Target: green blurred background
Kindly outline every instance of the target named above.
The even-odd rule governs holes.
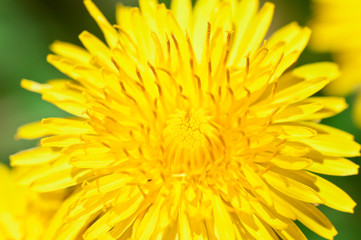
[[[61,40],[81,45],[77,37],[81,31],[86,30],[95,34],[100,37],[102,36],[95,23],[87,13],[81,0],[0,0],[0,137],[0,162],[8,164],[8,156],[20,150],[34,146],[36,141],[15,140],[14,136],[18,126],[47,117],[66,116],[63,112],[47,102],[42,101],[39,95],[28,92],[20,88],[20,80],[24,78],[41,82],[54,78],[63,77],[56,69],[46,62],[46,57],[49,52],[48,47],[54,40]],[[276,5],[275,15],[270,32],[292,21],[296,21],[301,25],[306,25],[311,16],[309,0],[272,0]],[[361,239],[361,229],[360,225],[361,219],[360,207],[356,207],[354,214],[343,213],[335,211],[326,207],[321,207],[322,211],[329,217],[339,232],[335,239],[342,240],[348,240]],[[354,95],[347,98],[350,108],[337,116],[324,121],[326,123],[354,134],[357,141],[361,143],[361,132],[353,124],[350,116]],[[349,177],[326,177],[350,194],[356,202],[361,203],[361,176],[353,176]],[[111,23],[115,23],[115,5],[120,0],[93,0],[98,6]],[[297,64],[302,64],[332,59],[329,54],[319,54],[306,49]],[[322,239],[306,229],[302,228],[309,239]],[[137,0],[122,0],[123,4],[137,6]],[[169,1],[164,1],[169,7]],[[359,159],[353,159],[358,163]]]

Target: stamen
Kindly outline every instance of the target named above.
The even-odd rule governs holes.
[[[138,68],[136,68],[136,74],[139,80],[143,85],[144,83],[144,81]]]
[[[170,68],[172,64],[171,65],[172,60],[171,51],[171,44],[168,34],[166,34],[167,51],[168,55],[168,62],[167,60],[168,64],[169,68]]]
[[[272,99],[274,96],[277,89],[277,81],[275,81],[272,86],[272,88],[270,98]]]
[[[136,85],[140,88],[143,93],[147,92],[146,91],[146,88],[145,87],[142,83],[136,82]]]
[[[247,76],[249,74],[250,62],[249,55],[247,55],[246,60],[246,69],[245,70]]]
[[[226,71],[227,85],[228,86],[230,87],[230,84],[231,80],[229,68],[227,68]]]
[[[111,59],[111,60],[114,65],[119,72],[122,72],[122,70],[119,65],[112,56]]]
[[[208,57],[209,55],[211,35],[211,26],[210,22],[207,22],[207,26],[206,41],[206,51]]]
[[[190,59],[189,62],[192,73],[194,73],[194,64],[193,59]]]
[[[180,51],[178,42],[174,34],[172,32],[171,36],[177,51],[179,54],[180,57]]]
[[[243,86],[241,87],[246,91],[247,95],[247,98],[250,98],[251,92],[247,87]]]
[[[209,79],[211,79],[212,71],[212,63],[210,60],[208,63],[208,73]]]
[[[123,92],[126,92],[126,90],[125,86],[123,82],[119,82],[121,88]]]
[[[229,32],[227,34],[226,48],[226,52],[224,58],[223,64],[226,65],[227,63],[230,51],[230,46],[232,34],[233,33]]]
[[[191,60],[195,59],[195,55],[192,43],[190,38],[187,32],[186,34],[186,39],[188,46],[188,48],[190,55]]]
[[[202,93],[202,89],[201,80],[199,76],[195,74],[192,76],[196,78],[197,86],[198,89],[200,93]]]
[[[208,91],[211,91],[212,89],[213,82],[212,77],[212,66],[211,59],[208,63]]]
[[[163,57],[164,59],[163,49],[158,36],[153,30],[151,33],[151,37],[154,43],[157,50],[157,52],[156,56],[160,57],[160,62],[163,62],[164,61]]]
[[[149,66],[152,72],[155,77],[156,81],[159,82],[159,78],[156,70],[154,66],[149,62],[148,61],[148,66]]]
[[[162,97],[163,96],[162,89],[160,83],[156,82],[154,83],[156,84],[158,91],[159,97]]]
[[[207,93],[210,97],[214,105],[217,105],[217,102],[214,96],[211,92],[207,92]]]
[[[128,40],[134,48],[137,48],[137,43],[136,45],[132,37],[122,28],[118,25],[113,25],[113,27],[119,31],[119,33],[123,34]]]

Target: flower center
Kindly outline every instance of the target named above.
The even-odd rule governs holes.
[[[171,116],[167,123],[167,127],[165,130],[166,135],[172,140],[175,145],[179,148],[193,149],[207,146],[207,135],[211,131],[211,127],[209,123],[210,116],[207,116],[205,112],[201,110],[191,110],[187,111],[181,111]]]
[[[164,141],[165,159],[173,174],[197,174],[198,171],[202,171],[208,164],[214,160],[214,150],[219,147],[219,143],[217,140],[217,131],[216,124],[212,120],[212,116],[202,109],[192,109],[187,111],[179,111],[169,117],[166,128],[165,128],[163,133]]]

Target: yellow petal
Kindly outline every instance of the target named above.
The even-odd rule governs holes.
[[[98,239],[102,239],[106,240],[111,239],[113,240],[125,238],[123,239],[130,239],[123,235],[126,234],[127,230],[131,229],[131,225],[132,225],[136,217],[135,215],[124,220],[119,222],[111,228],[108,224],[104,224],[101,226],[98,224],[99,220],[88,228],[85,234],[84,235],[84,239],[94,240]]]
[[[37,179],[30,185],[31,189],[36,190],[34,191],[45,192],[54,191],[60,189],[62,189],[76,185],[79,182],[75,180],[75,179],[71,177],[72,173],[72,171],[70,167],[62,169],[54,167],[55,168],[51,171],[47,171],[40,175],[43,175]]]
[[[60,71],[68,76],[72,79],[78,79],[79,77],[79,75],[74,72],[73,69],[76,65],[77,67],[79,63],[76,61],[72,59],[67,58],[60,56],[49,54],[47,57],[47,61],[55,67]]]
[[[91,66],[81,64],[81,63],[71,59],[65,57],[54,55],[49,54],[47,57],[47,61],[63,73],[67,75],[73,79],[77,81],[86,88],[86,90],[92,93],[99,95],[99,91],[101,91],[104,86],[103,82],[101,77],[99,78],[100,73],[95,71]],[[82,92],[84,88],[80,88]],[[94,76],[94,72],[97,74]]]
[[[281,91],[275,93],[274,97],[272,101],[274,103],[288,102],[292,102],[293,103],[304,99],[312,95],[321,89],[328,83],[329,83],[329,80],[323,77],[319,78],[312,78],[312,79],[295,84]]]
[[[182,28],[184,30],[185,30],[189,31],[190,27],[191,18],[192,12],[192,1],[190,0],[175,0],[171,2],[171,9],[175,16],[179,24]]]
[[[259,1],[255,0],[242,0],[244,1],[240,1],[236,7],[236,11],[235,15],[236,19],[235,22],[236,26],[234,40],[234,44],[232,48],[232,51],[230,52],[229,63],[231,65],[233,64],[235,59],[243,57],[243,56],[238,55],[238,49],[240,48],[243,41],[242,39],[245,37],[245,33],[249,27],[251,19],[253,18],[256,13],[258,9]]]
[[[307,28],[303,28],[299,26],[296,22],[292,22],[283,27],[279,29],[274,33],[272,35],[270,38],[267,42],[267,44],[272,45],[277,43],[281,41],[285,41],[286,43],[285,55],[286,55],[297,50],[297,51],[302,52],[308,41],[310,36],[310,30]]]
[[[47,147],[38,147],[40,148],[35,148],[23,151],[18,153],[11,156],[10,157],[11,164],[12,166],[23,165],[33,165],[40,164],[52,161],[59,157],[61,154],[60,150],[55,148]]]
[[[355,139],[353,138],[355,137],[351,134],[336,128],[318,123],[310,122],[302,122],[302,125],[308,126],[316,130],[318,131],[316,132],[323,134],[327,134],[333,137],[340,138],[345,138],[351,140]]]
[[[158,220],[161,202],[159,201],[149,207],[141,221],[139,225],[134,234],[136,240],[137,239],[142,240],[146,240],[150,239],[154,232],[158,222]]]
[[[297,140],[309,146],[310,146],[321,153],[326,155],[340,157],[350,157],[359,156],[360,152],[360,145],[357,143],[349,139],[342,139],[330,136],[331,135],[323,134],[319,134],[311,138]]]
[[[311,29],[307,27],[302,27],[304,28],[299,28],[297,32],[286,44],[285,55],[287,56],[289,53],[290,55],[294,52],[298,52],[300,53],[303,51],[307,44],[310,38],[311,34]]]
[[[179,210],[178,220],[179,222],[179,239],[181,240],[185,240],[192,239],[192,235],[189,222],[188,217],[185,212],[185,207],[183,202]]]
[[[268,205],[271,205],[272,203],[272,199],[270,195],[269,194],[269,190],[267,186],[263,180],[259,175],[254,172],[254,170],[246,165],[245,165],[243,169],[244,174],[246,178],[249,183],[253,188],[254,193],[259,197],[265,201]]]
[[[138,214],[146,208],[144,207],[150,204],[144,205],[144,200],[140,194],[135,194],[129,195],[129,192],[125,192],[122,195],[121,202],[116,205],[115,207],[110,209],[102,216],[91,226],[89,227],[84,235],[85,239],[107,239],[108,235],[112,235],[115,239],[119,239],[115,236],[121,236],[131,225],[134,221]],[[75,220],[79,217],[72,214],[70,219]],[[103,198],[96,200],[102,204]]]
[[[92,127],[88,124],[88,122],[80,118],[49,118],[41,120],[41,123],[44,127],[45,128],[53,134],[90,134],[94,133],[94,131]]]
[[[51,87],[50,85],[46,84],[41,84],[30,80],[24,79],[22,79],[20,84],[22,85],[20,86],[30,91],[34,92],[39,93],[43,92],[44,89],[50,89]]]
[[[72,166],[67,163],[68,159],[67,157],[59,157],[58,160],[53,163],[51,169],[46,165],[39,167],[35,170],[29,171],[18,175],[18,181],[20,184],[33,186],[34,182],[39,181],[40,189],[33,189],[35,190],[43,192],[55,190],[59,188],[51,188],[50,185],[59,181],[63,183],[65,184],[65,188],[76,183],[71,177],[71,170]],[[40,187],[45,185],[45,188]],[[65,182],[70,183],[66,185]]]
[[[82,143],[82,140],[80,135],[68,134],[67,135],[63,134],[65,135],[54,136],[41,139],[41,145],[47,147],[66,147],[70,145]]]
[[[302,120],[310,116],[314,116],[318,111],[322,110],[323,106],[322,104],[316,103],[306,103],[303,101],[292,104],[288,106],[284,109],[277,112],[273,117],[273,121],[276,123],[291,122],[295,121]]]
[[[274,191],[271,191],[271,195],[274,200],[274,208],[277,213],[285,217],[294,221],[295,219],[296,221],[296,215],[294,211],[290,208],[287,202],[286,203],[284,199],[282,199],[282,196],[281,196]]]
[[[356,203],[342,190],[335,185],[328,181],[314,174],[308,173],[317,178],[316,179],[315,185],[319,188],[318,194],[326,201],[324,203],[325,205],[340,211],[348,212],[353,213],[353,210],[356,205]]]
[[[119,24],[120,28],[129,33],[130,32],[133,30],[132,17],[131,18],[132,12],[132,8],[128,6],[124,6],[123,4],[119,3],[116,8],[116,21],[118,26]]]
[[[37,122],[31,123],[21,126],[17,131],[16,138],[23,139],[34,139],[38,138],[43,137],[50,134],[50,133],[46,128],[45,129],[41,123],[41,121]]]
[[[261,203],[257,201],[252,201],[250,202],[253,208],[253,210],[257,216],[271,226],[272,228],[277,229],[286,229],[288,224],[287,223],[286,219],[279,215],[275,213],[269,209]]]
[[[175,220],[174,222],[167,226],[164,232],[163,240],[164,239],[176,240],[179,239],[178,232],[178,224]]]
[[[248,226],[247,230],[252,234],[250,235],[255,236],[256,239],[260,239],[271,240],[277,239],[277,237],[274,231],[268,224],[263,221],[262,221],[256,216],[254,216],[254,222],[256,225],[256,229],[252,229],[252,231]]]
[[[281,146],[280,150],[280,154],[282,155],[291,156],[297,156],[302,157],[310,151],[310,149],[309,147],[299,143],[295,142],[286,142]]]
[[[91,0],[84,0],[84,3],[86,7],[90,14],[97,23],[100,28],[102,31],[107,42],[109,46],[114,47],[117,45],[118,41],[118,34],[116,31],[110,24],[101,12]]]
[[[302,126],[295,124],[286,123],[284,124],[279,124],[281,125],[276,124],[272,124],[267,130],[267,131],[272,132],[274,132],[281,138],[291,139],[296,138],[308,138],[314,136],[317,132],[311,128]]]
[[[293,121],[306,120],[319,120],[328,117],[332,116],[344,110],[348,106],[343,98],[331,97],[311,97],[295,103],[289,105],[285,107],[285,103],[271,103],[269,104],[265,101],[261,102],[265,104],[259,104],[255,105],[250,108],[254,114],[260,117],[265,116],[269,116],[276,108],[280,109],[274,114],[273,118],[273,122],[278,123],[289,122]],[[298,97],[290,99],[297,101],[300,99]],[[318,124],[313,124],[316,129]],[[305,126],[309,123],[304,123]],[[334,130],[340,132],[340,130]],[[312,122],[309,124],[312,125]]]
[[[306,28],[301,28],[297,23],[293,22],[277,30],[267,41],[267,46],[271,46],[281,42],[284,42],[285,46],[283,54],[284,54],[281,60],[278,65],[274,75],[278,77],[295,62],[305,47],[309,39],[310,35],[310,29]]]
[[[297,219],[307,227],[319,235],[327,239],[333,239],[333,237],[338,233],[332,224],[325,215],[321,214],[323,213],[317,209],[313,204],[309,203],[304,203],[299,201],[295,201],[291,200],[290,205],[295,212],[297,216]]]
[[[193,233],[193,237],[192,239],[202,240],[206,240],[210,238],[209,236],[208,238],[208,233],[204,222],[202,219],[192,218],[191,217],[190,222],[191,232]]]
[[[84,188],[84,193],[83,197],[90,197],[96,195],[104,194],[111,191],[118,189],[119,187],[124,185],[129,181],[129,177],[125,176],[122,174],[116,174],[114,173],[109,175],[101,177],[100,177],[93,181],[88,185]]]
[[[266,2],[261,9],[256,15],[246,31],[239,49],[234,49],[234,51],[237,51],[238,58],[240,61],[242,56],[243,57],[250,53],[255,51],[259,46],[262,42],[267,32],[273,16],[274,10],[274,4],[270,3],[271,2]]]
[[[304,169],[312,165],[312,160],[308,159],[308,158],[292,156],[290,156],[278,155],[271,159],[271,162],[278,166],[279,167],[286,169],[293,170],[299,170]]]
[[[278,234],[282,239],[293,240],[307,240],[306,236],[305,236],[295,223],[290,221],[289,223],[288,221],[288,227],[285,229],[280,230],[276,230]]]
[[[50,49],[55,53],[62,56],[76,60],[86,64],[90,63],[91,57],[91,55],[84,49],[73,44],[68,43],[59,41],[55,41],[55,42],[51,44]]]
[[[309,102],[317,104],[320,104],[324,107],[318,111],[314,113],[309,115],[305,115],[304,117],[299,119],[306,120],[317,120],[325,118],[336,115],[337,114],[346,109],[348,105],[347,104],[344,98],[330,97],[312,97],[307,99],[303,102]]]
[[[83,31],[79,36],[79,38],[88,51],[94,56],[100,57],[99,58],[103,66],[115,71],[116,71],[116,69],[114,65],[111,61],[111,52],[109,48],[95,36],[87,31]],[[91,1],[87,0],[85,1],[89,2]]]
[[[52,103],[61,109],[67,112],[80,117],[87,117],[86,111],[87,109],[87,103],[85,99],[82,94],[82,93],[74,91],[63,89],[56,90],[50,89],[52,90],[47,90],[43,92],[42,97],[42,99]]]
[[[318,194],[312,186],[312,182],[308,181],[302,182],[288,170],[283,171],[283,170],[272,168],[272,170],[269,170],[264,174],[262,176],[268,184],[272,186],[283,193],[291,197],[302,201],[316,203],[321,203],[324,201]],[[296,173],[296,171],[293,172]]]
[[[121,163],[121,160],[118,158],[112,153],[95,153],[84,155],[84,150],[83,153],[81,153],[71,158],[69,162],[72,165],[79,168],[99,168],[108,167],[112,165],[113,164]]]
[[[88,214],[78,218],[77,221],[71,223],[69,222],[64,222],[66,214],[67,216],[69,209],[69,207],[77,201],[80,195],[78,190],[66,199],[58,210],[54,215],[49,223],[43,236],[43,240],[56,240],[71,239],[75,239],[82,234],[84,226],[88,226],[93,219],[100,213],[97,210],[93,211]]]
[[[243,224],[246,225],[244,222],[248,222],[249,225],[250,223],[250,222],[254,222],[253,219],[250,221],[246,221],[249,219],[251,219],[252,215],[245,215],[245,217],[242,216],[244,215],[239,215],[234,213],[230,213],[230,215],[235,226],[236,239],[248,239],[255,240],[256,238],[256,236],[252,236],[252,234],[248,232]],[[211,236],[210,239],[217,239],[217,237],[215,237]],[[213,228],[209,228],[207,229],[211,229]],[[210,230],[209,232],[211,232]]]
[[[315,207],[313,203],[307,203],[293,199],[277,191],[273,192],[278,195],[278,201],[282,202],[286,206],[293,212],[294,212],[298,220],[307,227],[319,235],[327,239],[333,239],[337,232],[333,225],[323,213]]]
[[[196,58],[200,63],[202,60],[202,58],[205,47],[206,42],[207,28],[207,22],[209,22],[210,17],[213,10],[214,9],[217,2],[216,0],[201,0],[197,1],[194,7],[193,16],[193,23],[192,40],[193,46],[195,53]]]
[[[213,208],[214,220],[215,228],[216,232],[220,239],[225,239],[234,240],[235,238],[235,233],[233,228],[233,224],[229,214],[225,206],[225,203],[217,196],[213,196]]]
[[[329,62],[318,62],[320,63],[315,63],[304,65],[293,70],[292,74],[297,77],[306,79],[307,80],[321,78],[325,78],[331,81],[337,78],[340,74],[339,69],[337,64]]]
[[[343,176],[354,175],[358,174],[358,172],[359,166],[351,161],[344,158],[325,158],[320,161],[321,162],[315,161],[314,161],[312,165],[308,166],[307,169],[313,172],[324,174],[338,176]]]

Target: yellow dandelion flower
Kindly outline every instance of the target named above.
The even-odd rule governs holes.
[[[56,42],[50,47],[56,55],[49,55],[48,61],[73,80],[56,79],[44,85],[23,79],[22,86],[28,90],[40,93],[44,99],[75,116],[67,118],[50,118],[21,127],[17,137],[27,139],[42,138],[40,146],[11,156],[12,166],[25,165],[33,168],[22,175],[18,181],[42,193],[75,185],[75,191],[59,211],[50,228],[48,239],[73,239],[82,234],[83,239],[228,239],[306,239],[293,220],[298,220],[322,237],[332,239],[337,233],[334,227],[315,205],[322,204],[344,212],[353,212],[355,202],[338,187],[322,178],[317,173],[342,176],[357,174],[358,166],[345,158],[359,155],[360,146],[345,132],[317,123],[320,119],[334,115],[346,107],[344,99],[335,97],[310,97],[339,75],[336,64],[326,62],[306,65],[284,73],[296,60],[309,40],[310,30],[291,23],[275,33],[265,42],[264,39],[272,18],[274,5],[268,2],[259,10],[258,0],[199,0],[193,8],[190,0],[173,0],[170,10],[153,0],[139,0],[140,9],[118,5],[117,10],[117,25],[112,26],[90,0],[84,0],[85,5],[103,32],[107,45],[86,30],[78,36],[86,49],[62,42]]]
[[[29,240],[37,240],[42,239],[48,222],[60,205],[64,195],[62,191],[53,193],[44,193],[40,194],[31,191],[27,188],[20,186],[15,183],[15,176],[17,175],[17,171],[10,171],[8,167],[0,164],[0,235],[0,240],[20,240],[24,239]]]
[[[336,61],[341,65],[342,76],[326,87],[326,93],[345,96],[355,91],[359,92],[353,110],[356,124],[361,128],[361,96],[360,92],[361,76],[361,27],[360,23],[361,19],[360,10],[361,6],[361,2],[357,0],[348,0],[344,1],[338,0],[313,0],[314,14],[315,15],[312,24],[313,34],[311,40],[311,46],[316,50],[328,52],[332,52]]]

